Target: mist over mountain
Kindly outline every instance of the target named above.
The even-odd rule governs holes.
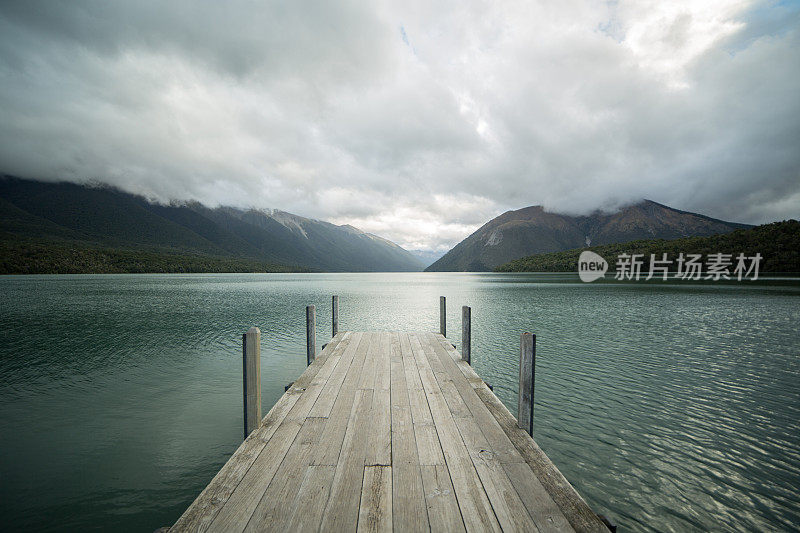
[[[489,271],[512,260],[535,254],[561,251],[593,245],[611,244],[643,239],[674,239],[684,237],[714,235],[751,227],[750,225],[722,221],[698,214],[679,210],[648,200],[625,207],[614,213],[597,212],[584,216],[574,216],[545,211],[542,206],[533,206],[505,213],[491,220],[426,269],[426,271]]]
[[[277,210],[248,210],[229,207],[210,208],[198,203],[161,205],[107,186],[86,186],[67,183],[49,183],[6,177],[0,178],[0,236],[4,243],[70,243],[76,247],[105,247],[122,250],[141,250],[150,253],[185,254],[263,262],[326,271],[419,271],[424,266],[417,258],[393,242],[347,225],[339,226]]]

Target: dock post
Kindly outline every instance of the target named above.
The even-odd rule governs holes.
[[[315,357],[316,351],[315,317],[315,305],[311,305],[306,307],[307,337],[307,365],[311,365]]]
[[[445,296],[440,296],[440,332],[442,336],[446,337],[446,300]]]
[[[332,337],[335,337],[338,332],[339,320],[339,296],[335,294],[332,298]]]
[[[251,327],[243,336],[243,403],[244,425],[244,438],[248,437],[250,433],[259,427],[261,420],[261,387],[260,364],[260,345],[261,331],[256,327]]]
[[[536,335],[526,332],[521,334],[520,349],[519,375],[518,416],[518,427],[527,431],[532,437],[533,433],[534,386],[535,378],[535,357]]]
[[[471,308],[468,306],[462,306],[462,345],[461,347],[462,359],[471,365]]]

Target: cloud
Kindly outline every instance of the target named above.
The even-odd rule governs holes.
[[[6,2],[0,5],[0,172],[38,179],[101,180],[158,200],[198,200],[206,203],[275,208],[355,226],[385,236],[410,249],[447,249],[501,211],[537,204],[575,214],[648,198],[682,209],[755,224],[800,215],[800,7],[793,2],[704,1],[682,3],[574,0],[560,3],[411,2],[227,2]]]

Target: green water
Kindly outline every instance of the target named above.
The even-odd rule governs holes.
[[[264,413],[305,368],[305,305],[317,304],[318,347],[330,337],[330,294],[340,294],[340,329],[438,330],[438,296],[448,296],[448,338],[460,344],[460,305],[473,306],[473,366],[515,413],[519,332],[529,330],[538,334],[534,437],[592,507],[616,520],[623,530],[793,530],[800,524],[800,280],[771,284],[581,284],[574,275],[532,274],[429,274],[154,275],[0,277],[0,529],[149,531],[174,522],[238,446],[242,435],[241,334],[253,324],[262,329],[262,376]]]

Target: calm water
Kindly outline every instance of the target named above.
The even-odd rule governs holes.
[[[534,437],[593,508],[614,518],[624,530],[793,530],[800,524],[800,282],[755,285],[581,284],[574,275],[522,274],[307,274],[301,275],[153,275],[1,277],[0,286],[0,529],[149,531],[173,523],[239,445],[242,431],[241,334],[253,324],[262,328],[262,370],[264,413],[304,369],[304,307],[317,304],[318,346],[329,339],[330,294],[340,294],[341,329],[437,330],[439,295],[447,295],[449,338],[460,344],[460,305],[473,306],[473,366],[515,413],[519,332],[530,330],[538,334]]]

